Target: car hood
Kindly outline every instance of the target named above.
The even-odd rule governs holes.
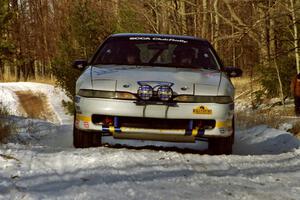
[[[174,92],[178,94],[201,95],[217,95],[221,78],[221,74],[219,71],[199,69],[172,68],[168,67],[130,66],[104,65],[90,68],[91,72],[92,89],[98,90],[121,91],[128,91],[126,92],[136,93],[141,84],[148,84],[155,88],[156,87],[163,84],[171,84]]]

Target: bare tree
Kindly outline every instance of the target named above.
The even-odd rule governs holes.
[[[297,19],[296,12],[294,0],[290,0],[290,6],[291,6],[289,10],[290,10],[292,16],[293,30],[294,45],[295,51],[295,56],[296,64],[297,74],[300,73],[300,63],[299,46],[299,39],[298,34]],[[299,5],[298,9],[300,8],[300,6]],[[299,2],[297,3],[299,4]]]

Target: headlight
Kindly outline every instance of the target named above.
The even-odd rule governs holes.
[[[130,93],[126,92],[119,92],[107,91],[91,90],[85,89],[81,89],[80,91],[79,89],[78,95],[83,97],[96,98],[101,98],[116,99],[120,99],[133,100],[137,99],[136,96]]]
[[[225,104],[232,103],[233,101],[233,99],[229,96],[194,96],[186,95],[182,95],[174,98],[173,100],[179,102],[197,103],[214,103]]]
[[[157,95],[160,100],[165,101],[169,101],[172,97],[173,93],[172,89],[168,86],[164,85],[162,86],[160,86],[157,91]]]
[[[153,88],[151,86],[147,85],[143,85],[139,87],[138,92],[137,92],[139,97],[143,100],[149,100],[153,95]]]

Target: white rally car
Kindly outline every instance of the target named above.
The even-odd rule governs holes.
[[[89,61],[78,60],[73,63],[75,67],[83,69],[83,73],[76,82],[75,113],[73,138],[75,147],[80,148],[100,146],[102,137],[109,136],[119,139],[132,139],[190,143],[194,143],[198,140],[207,141],[209,150],[215,154],[231,154],[234,137],[234,88],[229,77],[237,77],[243,73],[240,69],[232,67],[224,67],[214,49],[207,40],[186,36],[150,34],[115,34],[106,39]]]

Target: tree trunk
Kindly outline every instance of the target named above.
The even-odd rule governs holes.
[[[208,21],[207,9],[208,10],[207,4],[207,0],[203,0],[202,2],[203,8],[203,15],[202,26],[201,35],[203,38],[207,38],[207,34],[208,30],[207,31]]]
[[[185,1],[180,1],[179,4],[180,2],[179,12],[181,23],[180,22],[181,26],[181,34],[186,35],[187,33],[187,25],[186,16],[186,12]]]
[[[276,14],[273,9],[271,9],[272,0],[269,0],[268,9],[269,7],[268,16],[268,23],[267,21],[268,27],[268,38],[269,48],[268,46],[269,52],[269,60],[271,60],[272,60],[275,68],[279,87],[278,89],[282,105],[284,105],[284,97],[283,86],[280,72],[279,67],[277,63],[277,49],[276,44],[275,21],[275,14]],[[271,63],[270,61],[268,62]]]
[[[168,11],[169,7],[168,3],[170,2],[167,1],[163,1],[165,2],[162,2],[160,6],[159,5],[160,15],[156,16],[158,17],[157,19],[159,22],[159,32],[161,33],[168,34],[170,32],[168,24],[169,20],[168,19]]]
[[[214,46],[217,51],[218,49],[218,45],[219,31],[220,23],[219,16],[216,14],[214,14],[215,23],[214,34]],[[216,13],[220,12],[218,10],[218,0],[215,0],[213,5],[214,7],[214,12]]]
[[[279,84],[279,88],[280,98],[283,106],[284,104],[285,106],[284,98],[283,87],[281,78],[279,68],[277,64],[277,62],[275,58],[274,59],[274,63],[276,70],[277,77]]]
[[[193,28],[194,30],[194,34],[193,34],[196,38],[197,34],[197,30],[198,20],[199,6],[199,1],[197,0],[195,2],[195,4],[194,13],[195,11],[193,23],[194,28]]]
[[[298,36],[298,31],[297,24],[296,13],[294,5],[294,1],[292,0],[290,0],[291,8],[292,17],[294,36],[294,44],[295,52],[296,64],[297,74],[299,74],[300,72],[300,57],[299,53]]]
[[[21,77],[21,67],[22,66],[18,65],[16,67],[16,80],[17,82],[20,81]]]
[[[263,67],[265,67],[270,68],[271,66],[270,60],[271,62],[270,53],[270,47],[269,28],[270,27],[269,20],[270,20],[269,15],[270,14],[266,13],[265,5],[263,4],[261,4],[258,9],[260,19],[264,19],[263,22],[262,24],[261,22],[260,31],[261,34],[260,39],[260,43],[258,43],[258,46],[260,58],[260,62]]]
[[[35,63],[34,59],[30,59],[29,64],[28,62],[29,77],[34,80],[36,79],[36,76],[34,63]]]
[[[236,41],[234,40],[233,39],[232,52],[232,66],[236,66],[234,67],[238,66],[236,64],[236,58],[237,60],[236,55],[236,43],[235,45]],[[231,35],[234,35],[235,31],[234,27],[231,25]]]
[[[0,58],[0,80],[4,80],[4,65],[2,60]]]

